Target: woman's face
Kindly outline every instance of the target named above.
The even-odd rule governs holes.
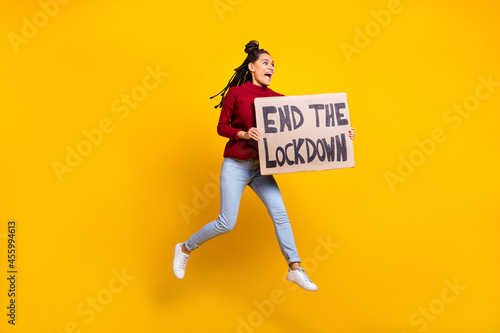
[[[274,74],[275,69],[274,68],[274,62],[271,56],[266,53],[262,53],[259,57],[255,62],[248,65],[250,71],[252,75],[252,83],[261,86],[269,86],[271,82],[272,77]]]

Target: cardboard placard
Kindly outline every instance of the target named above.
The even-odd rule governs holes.
[[[255,109],[257,126],[263,138],[258,143],[261,173],[264,175],[319,170],[323,170],[354,167],[354,160],[352,140],[348,136],[348,132],[351,128],[346,93],[334,93],[313,95],[268,97],[255,99]]]

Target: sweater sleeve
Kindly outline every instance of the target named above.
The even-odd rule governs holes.
[[[223,98],[221,112],[217,128],[217,133],[221,136],[236,140],[240,140],[237,135],[240,130],[231,126],[231,120],[234,112],[236,101],[236,97],[234,93],[231,87]]]

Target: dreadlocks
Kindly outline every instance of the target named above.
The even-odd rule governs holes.
[[[263,49],[259,49],[259,44],[255,39],[246,44],[244,52],[248,54],[244,62],[238,67],[234,70],[235,72],[230,79],[227,85],[217,94],[209,98],[211,99],[221,94],[221,100],[219,104],[215,106],[215,108],[222,107],[222,101],[227,91],[232,87],[241,85],[248,81],[252,79],[251,74],[248,69],[248,64],[255,62],[259,58],[260,54],[270,54]]]

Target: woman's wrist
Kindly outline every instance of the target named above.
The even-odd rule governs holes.
[[[246,132],[244,131],[240,131],[237,133],[237,137],[240,139],[245,139],[245,136]]]

